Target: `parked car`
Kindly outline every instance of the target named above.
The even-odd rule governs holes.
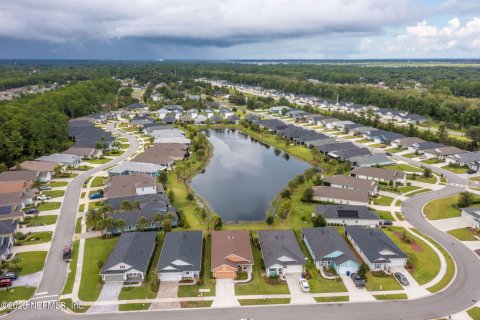
[[[91,200],[103,198],[103,195],[100,193],[95,193],[89,196],[90,201]]]
[[[8,287],[12,286],[13,283],[11,279],[3,279],[1,280],[0,281],[0,287]]]
[[[395,272],[394,275],[397,280],[404,286],[408,286],[409,284],[409,282],[405,275],[399,272]]]
[[[63,250],[63,259],[65,262],[69,262],[71,259],[72,251],[71,247],[65,247]]]
[[[393,225],[393,221],[387,220],[381,220],[380,223],[380,225],[389,226]]]
[[[18,279],[18,274],[14,272],[7,272],[3,273],[0,277],[0,280],[7,279],[9,279],[13,281]]]
[[[40,200],[41,201],[45,200],[49,200],[53,197],[45,195],[41,194],[43,195],[36,196],[36,200]]]
[[[302,278],[299,282],[302,292],[310,292],[310,287],[307,280]]]
[[[31,209],[30,209],[25,212],[27,215],[30,214],[38,214],[39,212],[39,210],[34,208],[33,208]]]
[[[423,155],[418,158],[423,160],[428,158],[424,155]]]
[[[41,191],[49,190],[53,189],[49,186],[45,185],[42,185],[37,188]]]
[[[477,171],[472,169],[468,169],[467,172],[467,174],[473,174],[477,173]]]
[[[390,152],[386,152],[387,157],[388,156],[392,156],[392,153]]]
[[[362,278],[361,276],[356,273],[352,273],[351,275],[351,279],[352,279],[354,283],[357,288],[364,288],[365,286],[365,282]]]

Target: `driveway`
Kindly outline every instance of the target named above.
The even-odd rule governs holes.
[[[301,273],[294,273],[292,274],[287,274],[286,277],[287,284],[290,292],[291,298],[291,304],[307,304],[316,303],[315,299],[312,297],[310,293],[308,293],[302,292],[299,284],[299,280],[303,277]]]
[[[177,298],[179,283],[178,281],[161,281],[160,283],[159,290],[157,296],[158,299],[167,298]],[[158,310],[175,309],[180,308],[180,303],[177,301],[173,302],[160,302],[152,303],[149,310]]]
[[[43,271],[40,271],[35,273],[18,277],[18,279],[14,281],[12,286],[15,287],[23,286],[28,287],[36,287],[38,286],[40,282],[42,277]]]
[[[349,301],[356,302],[371,301],[375,301],[376,299],[364,288],[357,288],[350,277],[345,275],[342,275],[341,277],[344,284],[348,291],[349,295]]]
[[[429,220],[430,223],[438,229],[444,231],[444,232],[455,229],[464,228],[470,226],[466,219],[462,217],[454,217],[456,218],[451,218],[435,220]]]
[[[233,279],[216,279],[216,295],[214,300],[211,307],[217,308],[228,307],[241,306],[235,296],[234,283]]]
[[[394,267],[389,270],[393,273],[398,272],[402,273],[407,279],[410,285],[406,286],[402,286],[404,290],[408,297],[409,298],[417,298],[431,294],[430,293],[430,292],[418,284],[416,281],[408,271],[403,267]]]
[[[121,290],[123,283],[120,282],[116,283],[105,283],[99,296],[96,302],[113,301],[117,300]],[[88,309],[87,313],[106,313],[119,311],[118,305],[100,305],[96,303]]]

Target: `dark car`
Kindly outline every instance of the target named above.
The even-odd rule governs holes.
[[[39,212],[39,210],[34,208],[28,210],[27,209],[26,214],[38,214]]]
[[[389,226],[393,225],[393,221],[387,220],[382,220],[381,222],[380,220],[380,225]]]
[[[103,195],[100,193],[95,193],[89,196],[90,201],[91,200],[103,198]]]
[[[13,281],[18,279],[18,274],[14,272],[6,272],[0,276],[0,280],[7,279],[11,280]]]
[[[0,281],[0,287],[8,287],[12,286],[13,283],[11,279],[3,279],[1,280]]]
[[[352,279],[354,283],[357,288],[364,288],[365,286],[365,282],[362,278],[361,276],[356,273],[352,273],[351,275],[351,279]]]
[[[71,258],[72,252],[72,251],[71,247],[65,247],[63,250],[63,259],[65,262],[69,262]]]
[[[404,286],[408,286],[409,284],[409,282],[405,275],[399,272],[395,272],[394,275],[397,280]]]
[[[472,169],[469,169],[467,172],[467,174],[473,174],[477,173],[477,171]]]
[[[38,189],[42,191],[46,190],[50,190],[53,189],[49,186],[45,185],[40,185]]]
[[[388,156],[392,156],[392,153],[390,152],[386,152],[387,157]]]

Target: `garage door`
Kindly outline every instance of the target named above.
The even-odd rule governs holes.
[[[284,268],[283,272],[286,274],[295,273],[301,273],[303,272],[303,268],[302,265],[290,265],[285,268]]]
[[[216,271],[215,274],[215,278],[220,279],[231,279],[235,278],[235,271]]]
[[[353,267],[342,267],[342,266],[338,268],[339,275],[345,275],[349,276],[350,274],[355,273],[357,272],[357,268]]]
[[[106,283],[117,282],[124,282],[123,275],[105,275],[105,281]]]
[[[180,281],[181,279],[181,273],[161,273],[160,276],[160,281]]]

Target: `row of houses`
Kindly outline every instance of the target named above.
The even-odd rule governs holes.
[[[211,235],[211,270],[202,270],[203,231],[170,232],[166,234],[156,268],[159,280],[166,281],[196,280],[202,272],[211,272],[213,277],[220,279],[235,279],[239,273],[251,273],[255,264],[250,236],[248,230],[229,230],[225,231],[213,231]],[[143,282],[151,260],[156,243],[156,232],[132,232],[121,235],[100,274],[104,282]],[[358,271],[361,262],[335,227],[322,227],[320,228],[303,228],[301,237],[318,269],[324,268],[333,269],[339,275],[348,275]],[[270,277],[282,276],[293,273],[302,273],[307,260],[302,251],[295,235],[291,230],[258,231],[258,242],[261,252],[266,275]],[[392,267],[403,267],[406,263],[407,257],[381,229],[369,229],[358,226],[347,226],[344,234],[354,249],[371,270],[388,270]]]

